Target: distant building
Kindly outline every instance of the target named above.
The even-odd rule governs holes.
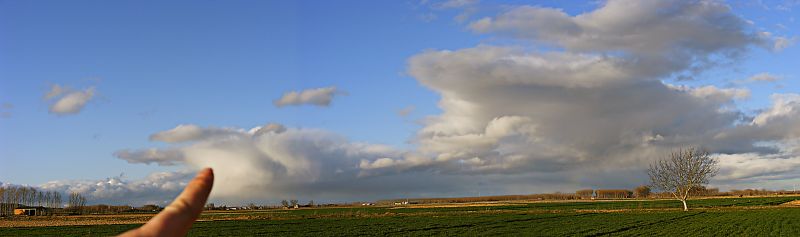
[[[31,207],[27,208],[18,208],[14,209],[14,215],[23,216],[30,216],[43,215],[45,212],[45,208],[41,207]]]

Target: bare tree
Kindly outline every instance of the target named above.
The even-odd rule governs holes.
[[[27,200],[28,200],[27,206],[35,206],[36,202],[37,191],[36,189],[32,187],[28,187],[28,196]]]
[[[16,186],[8,186],[3,188],[2,195],[0,195],[0,215],[10,216],[13,215],[13,210],[18,207],[21,200],[23,200],[23,191],[24,187]]]
[[[299,201],[295,199],[291,199],[293,200],[290,200],[291,206],[293,208],[298,206]]]
[[[85,197],[83,196],[79,196],[78,203],[79,212],[80,214],[84,214],[84,210],[87,202]]]
[[[69,198],[69,202],[68,202],[70,209],[79,214],[82,214],[83,209],[86,203],[86,199],[80,194],[74,192],[70,194]]]
[[[282,200],[281,203],[282,207],[287,208],[289,207],[289,202],[286,200]]]
[[[48,191],[44,193],[44,201],[45,207],[49,208],[53,208],[52,201],[52,195],[50,191]]]
[[[6,188],[2,187],[0,187],[0,216],[5,216],[5,200]]]
[[[29,189],[25,187],[20,187],[18,190],[19,196],[18,203],[23,206],[27,206],[28,205]]]
[[[48,215],[52,213],[54,207],[53,202],[53,196],[51,191],[46,191],[45,193],[44,191],[43,198],[44,206],[46,207],[45,209]]]
[[[12,210],[19,207],[19,203],[22,199],[23,193],[23,189],[19,187],[15,187],[13,190],[13,192],[14,196],[12,200],[12,206],[13,204]]]
[[[62,204],[63,200],[62,196],[60,192],[54,192],[53,195],[55,208],[62,208],[63,206]]]
[[[78,194],[73,192],[74,193],[70,193],[68,200],[68,201],[67,205],[70,210],[72,210],[76,209],[78,200],[77,198]]]
[[[643,185],[636,187],[634,190],[634,195],[638,198],[646,198],[650,195],[651,189],[651,188],[645,185]]]
[[[6,216],[10,215],[11,210],[13,207],[12,202],[13,204],[14,196],[14,187],[12,186],[8,186],[10,187],[5,188],[5,192],[3,200],[2,199],[3,205],[4,213]]]
[[[671,153],[668,157],[657,161],[649,167],[648,173],[653,187],[670,193],[677,199],[683,203],[684,211],[688,211],[688,207],[686,201],[690,194],[693,188],[701,185],[708,184],[710,178],[718,173],[718,161],[710,156],[707,151],[696,148],[690,148],[679,150]]]

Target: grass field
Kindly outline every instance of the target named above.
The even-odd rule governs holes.
[[[379,207],[336,208],[237,212],[213,212],[204,214],[190,232],[190,236],[249,235],[291,235],[314,236],[371,235],[488,235],[583,236],[620,235],[626,236],[681,235],[768,236],[796,236],[800,231],[800,208],[779,205],[799,198],[795,197],[769,197],[765,198],[729,198],[694,200],[689,203],[694,209],[688,212],[679,211],[680,203],[676,201],[606,201],[584,202],[515,203],[497,206],[446,206],[405,208]],[[0,236],[38,236],[42,235],[65,236],[112,235],[140,226],[139,224],[0,228]]]

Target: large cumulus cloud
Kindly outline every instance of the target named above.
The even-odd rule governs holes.
[[[469,49],[430,51],[412,57],[409,62],[409,73],[422,84],[442,96],[439,105],[444,113],[427,119],[416,140],[420,152],[435,158],[418,165],[445,172],[476,172],[488,174],[508,174],[551,173],[562,177],[593,176],[597,179],[631,169],[641,170],[654,159],[673,149],[685,146],[703,146],[724,159],[731,155],[748,156],[767,161],[778,155],[793,162],[799,157],[788,144],[799,135],[792,128],[800,124],[786,113],[794,110],[793,95],[777,95],[773,107],[754,117],[738,110],[735,103],[750,96],[746,88],[721,88],[711,85],[696,87],[676,84],[709,68],[735,62],[753,48],[769,49],[771,38],[750,28],[748,23],[731,12],[726,4],[715,1],[609,1],[595,11],[573,16],[556,9],[528,6],[516,7],[498,15],[473,22],[470,26],[474,31],[523,40],[527,46],[548,46],[544,49],[535,47],[482,45]],[[770,169],[725,161],[726,166],[749,172],[751,177],[772,176],[777,172],[792,172],[792,169]],[[397,160],[377,160],[371,166],[408,168],[405,157]],[[642,171],[626,178],[641,180]],[[722,175],[720,181],[730,181],[730,176]]]
[[[154,134],[151,139],[172,144],[172,147],[160,149],[124,150],[117,153],[118,157],[133,163],[154,163],[162,165],[182,164],[192,168],[214,167],[218,185],[213,190],[212,197],[227,200],[247,200],[271,198],[289,198],[301,196],[318,196],[324,194],[331,198],[353,195],[354,189],[365,195],[378,189],[389,189],[377,187],[374,181],[359,179],[364,175],[358,167],[363,160],[374,160],[383,158],[404,156],[406,152],[383,145],[351,142],[343,137],[323,130],[287,128],[279,124],[272,123],[250,129],[203,127],[192,125],[180,125],[172,129]]]

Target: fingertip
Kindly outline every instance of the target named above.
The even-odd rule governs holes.
[[[199,171],[197,176],[200,177],[209,177],[213,179],[214,176],[213,169],[209,167],[205,167],[207,168],[204,168]]]

